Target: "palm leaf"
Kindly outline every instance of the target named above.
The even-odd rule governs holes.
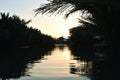
[[[87,10],[91,12],[92,14],[95,10],[97,6],[98,7],[100,5],[116,5],[120,2],[119,1],[113,0],[102,0],[104,1],[96,0],[47,0],[50,2],[48,3],[43,5],[36,9],[35,8],[36,15],[39,13],[43,14],[54,13],[56,12],[58,14],[62,13],[67,10],[69,11],[66,13],[66,17],[70,16],[68,15],[75,12],[79,10]]]
[[[53,13],[57,12],[55,13],[59,14],[65,11],[67,9],[72,8],[74,7],[70,4],[65,2],[51,2],[47,4],[45,4],[35,10],[37,16],[38,13],[44,14]]]

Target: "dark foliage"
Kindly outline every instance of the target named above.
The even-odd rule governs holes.
[[[1,13],[0,22],[0,46],[1,48],[5,47],[5,48],[9,47],[7,48],[14,47],[26,47],[24,46],[33,47],[37,46],[42,47],[49,46],[53,46],[54,42],[54,39],[50,36],[43,34],[42,34],[40,30],[32,28],[33,27],[28,27],[27,25],[30,21],[31,20],[27,21],[26,21],[22,19],[21,19],[17,16],[16,15],[10,16],[9,17],[9,13],[5,14],[6,13]]]
[[[38,60],[43,58],[44,55],[50,50],[54,47],[54,40],[51,36],[43,34],[42,34],[40,30],[32,28],[33,27],[28,27],[27,24],[31,21],[25,21],[24,19],[20,19],[17,15],[9,16],[9,13],[5,14],[6,13],[1,13],[0,16],[0,64],[1,62],[0,69],[0,79],[4,80],[14,78],[12,79],[17,79],[23,76],[29,76],[30,73],[28,71],[32,66],[33,63]],[[28,65],[31,65],[31,67],[28,67]]]
[[[119,23],[120,15],[120,1],[118,0],[101,0],[103,1],[97,0],[47,0],[50,2],[46,4],[35,10],[38,13],[43,13],[41,14],[50,13],[55,13],[55,12],[59,14],[59,13],[66,12],[66,16],[67,18],[70,14],[75,12],[81,10],[83,11],[83,15],[87,10],[87,12],[92,14],[92,17],[88,18],[85,19],[93,22],[98,25],[95,26],[98,27],[100,32],[99,32],[107,43],[108,44],[107,47],[108,52],[105,54],[108,54],[106,60],[102,61],[96,61],[93,63],[93,67],[92,74],[93,72],[92,76],[91,74],[92,80],[113,80],[119,78],[119,66],[120,48],[120,35],[119,37],[120,31],[120,21]],[[77,46],[84,43],[85,45],[86,43],[84,42],[91,41],[91,37],[86,37],[86,32],[88,36],[88,30],[83,28],[84,29],[77,28],[73,28],[75,29],[71,31],[72,33],[70,38],[73,44],[73,45]],[[78,47],[78,52],[74,53],[76,55],[80,55],[80,57],[84,55],[87,56],[87,54],[79,54],[80,50],[80,49],[84,50],[88,50],[84,48],[79,48]],[[98,49],[102,47],[103,49],[103,46],[101,46],[101,42],[99,46],[98,44]],[[76,69],[71,69],[73,70],[73,74]],[[82,41],[80,43],[80,37]],[[84,34],[85,36],[83,36]],[[90,34],[89,36],[91,36]],[[74,46],[73,48],[75,48]]]
[[[70,35],[69,39],[71,43],[69,43],[73,46],[78,47],[82,46],[81,47],[93,46],[94,42],[94,37],[96,36],[100,36],[101,34],[99,30],[100,29],[95,26],[97,25],[93,25],[89,23],[87,24],[87,23],[81,26],[76,27],[69,30],[70,34]]]
[[[119,33],[120,28],[119,26],[120,24],[118,19],[120,19],[120,8],[119,4],[120,6],[120,1],[116,0],[106,0],[102,1],[94,0],[47,0],[50,2],[42,6],[35,10],[36,14],[40,13],[44,14],[49,13],[55,13],[60,14],[58,13],[66,12],[66,16],[67,18],[70,14],[80,10],[84,13],[91,13],[92,15],[92,17],[87,17],[86,20],[94,22],[96,25],[97,23],[97,28],[98,26],[105,39],[111,48],[112,49],[116,51],[118,53],[120,53],[119,49],[120,50],[117,46],[119,46],[120,44],[119,40],[120,41],[119,37],[120,31]],[[116,55],[120,56],[119,54]]]

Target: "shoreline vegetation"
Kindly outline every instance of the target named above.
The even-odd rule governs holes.
[[[77,22],[83,24],[82,26],[80,25],[69,30],[70,34],[69,39],[67,39],[67,40],[62,37],[55,39],[48,35],[41,33],[41,31],[37,29],[27,26],[27,24],[32,21],[31,20],[25,21],[24,19],[20,19],[17,15],[9,16],[9,13],[0,13],[0,51],[1,49],[0,58],[0,64],[1,62],[0,71],[0,78],[4,80],[8,79],[12,77],[14,78],[18,78],[22,76],[25,76],[27,71],[29,62],[32,64],[37,60],[42,58],[46,53],[50,54],[51,49],[53,49],[56,43],[57,44],[67,44],[70,48],[70,49],[74,56],[80,60],[91,61],[93,62],[93,67],[92,65],[93,70],[91,71],[93,74],[89,76],[92,76],[91,80],[113,80],[118,79],[119,67],[120,67],[119,63],[120,55],[120,40],[119,36],[120,32],[120,23],[118,19],[120,19],[120,6],[116,2],[107,0],[107,4],[103,2],[98,4],[95,0],[94,1],[96,2],[87,3],[83,3],[79,0],[48,0],[48,3],[47,3],[40,7],[35,10],[36,14],[36,15],[40,13],[45,14],[50,13],[54,14],[55,13],[59,14],[64,12],[68,12],[65,15],[66,19],[71,14],[77,11],[81,11],[83,14],[80,19],[78,17],[79,22]],[[63,45],[58,45],[59,47],[63,47]],[[9,65],[11,65],[11,68],[9,68]],[[21,65],[21,68],[17,67]],[[113,2],[113,5],[110,4]],[[86,14],[90,14],[91,15],[86,15]],[[65,10],[68,9],[68,11]]]
[[[25,19],[20,19],[17,15],[9,16],[9,13],[0,13],[0,47],[4,52],[4,49],[8,50],[20,48],[23,49],[29,49],[36,48],[41,50],[43,49],[47,49],[52,48],[56,45],[54,44],[66,44],[71,48],[75,50],[83,50],[81,51],[89,50],[106,49],[110,46],[108,44],[101,34],[99,30],[95,25],[89,24],[83,24],[82,26],[78,26],[73,28],[69,30],[70,35],[68,39],[63,38],[65,37],[60,37],[56,39],[52,38],[50,35],[42,34],[40,30],[27,26],[27,24],[31,22],[31,20],[27,21],[23,20]],[[94,55],[92,52],[90,55],[90,57]]]
[[[59,47],[64,47],[64,44],[68,45],[72,53],[75,57],[75,59],[86,61],[92,61],[94,62],[93,70],[92,70],[95,74],[95,75],[104,73],[109,74],[110,72],[109,73],[110,70],[116,68],[113,66],[111,66],[113,62],[114,63],[117,64],[116,59],[117,58],[111,57],[111,54],[113,54],[113,52],[106,52],[110,49],[108,44],[104,38],[99,34],[97,33],[100,33],[98,28],[96,28],[96,26],[90,24],[88,25],[83,25],[83,27],[80,26],[70,29],[70,35],[69,39],[65,39],[62,37],[55,39],[48,35],[41,33],[41,31],[37,29],[27,26],[27,24],[31,21],[25,21],[24,19],[20,19],[17,15],[9,16],[9,13],[5,14],[6,13],[1,13],[0,20],[0,51],[1,49],[0,56],[0,64],[1,62],[0,71],[0,78],[3,80],[10,79],[12,78],[17,79],[21,77],[22,76],[29,76],[28,70],[31,69],[27,66],[29,65],[33,65],[37,60],[42,59],[44,55],[50,55],[52,50],[55,46],[55,44],[62,44],[60,45],[56,45]],[[99,79],[93,79],[96,80],[100,80],[102,75],[101,74]],[[95,72],[93,71],[100,70],[102,71],[100,72]],[[106,76],[109,80],[109,76],[107,74]],[[115,72],[115,70],[113,70],[111,71]],[[94,75],[92,76],[95,78],[96,78]],[[108,56],[109,57],[111,58],[108,59]],[[97,63],[97,65],[96,65],[95,63]],[[96,66],[98,65],[99,63],[99,66]]]
[[[5,13],[0,13],[0,48],[22,48],[37,47],[50,47],[54,46],[54,39],[49,35],[48,35],[41,33],[41,31],[37,29],[27,26],[28,23],[32,21],[31,20],[27,21],[23,20],[25,19],[20,19],[19,17],[15,15],[11,16],[10,17],[8,12],[7,14]]]

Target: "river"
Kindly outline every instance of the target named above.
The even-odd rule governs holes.
[[[83,65],[87,63],[84,61],[76,60],[74,56],[72,54],[69,48],[66,46],[57,45],[52,51],[48,51],[46,55],[45,55],[40,59],[31,64],[32,63],[28,63],[27,66],[28,67],[30,68],[27,71],[28,74],[29,72],[29,76],[23,76],[17,79],[19,80],[89,80],[91,79],[87,76],[83,75],[84,74],[84,70],[82,73],[80,70],[78,72],[77,67],[79,67],[79,69],[82,68],[84,68],[82,67],[86,65]],[[12,78],[9,80],[16,80],[16,79],[12,79]]]
[[[19,49],[14,51],[12,50],[8,53],[1,54],[0,59],[1,66],[0,67],[0,79],[3,80],[100,80],[102,75],[103,78],[103,71],[104,73],[106,69],[103,68],[107,66],[102,65],[105,64],[103,59],[98,57],[96,58],[98,59],[91,59],[91,56],[90,56],[93,52],[91,54],[91,51],[87,50],[82,51],[78,50],[77,52],[72,51],[68,46],[64,45],[56,45],[55,48],[46,51],[39,49]]]

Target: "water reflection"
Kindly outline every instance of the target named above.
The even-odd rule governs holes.
[[[45,50],[43,49],[39,50],[41,49],[32,49],[34,48],[30,49],[24,49],[20,48],[22,49],[15,49],[5,50],[7,51],[2,50],[0,53],[0,79],[4,80],[9,79],[17,79],[23,76],[30,76],[31,72],[30,74],[29,69],[31,69],[33,67],[33,63],[34,63],[38,60],[42,58],[42,56],[50,49]]]
[[[30,70],[30,72],[32,72],[31,76],[34,76],[42,78],[46,77],[47,78],[60,78],[64,77],[62,78],[67,77],[78,77],[75,75],[73,75],[69,73],[70,67],[69,68],[69,63],[76,63],[76,60],[71,60],[72,55],[71,54],[70,49],[69,51],[68,47],[64,46],[60,46],[62,45],[58,46],[58,45],[53,49],[55,50],[51,51],[51,55],[45,55],[44,58],[46,59],[42,60],[41,59],[38,61],[41,61],[40,65],[39,63],[35,63],[33,69]],[[33,72],[36,72],[40,74],[36,74]]]
[[[89,80],[89,78],[85,75],[90,74],[89,71],[92,67],[92,63],[88,61],[82,61],[78,58],[73,55],[69,48],[65,45],[58,45],[54,48],[55,49],[51,51],[51,55],[46,55],[45,54],[44,59],[41,60],[41,59],[37,61],[42,63],[35,63],[33,68],[30,70],[31,74],[31,76],[36,77],[38,77],[40,79],[46,78],[46,80],[49,79],[56,80],[60,79],[61,80],[75,80],[73,79],[78,80]]]
[[[70,48],[70,49],[72,53],[75,57],[73,58],[77,59],[77,62],[80,63],[81,63],[82,60],[84,65],[85,66],[81,67],[83,65],[79,66],[74,65],[76,64],[71,64],[71,73],[75,74],[82,75],[82,74],[89,77],[92,80],[114,80],[118,78],[119,76],[119,59],[114,56],[115,57],[109,57],[111,53],[112,54],[116,52],[117,51],[113,51],[108,48],[104,48],[100,49],[102,48],[89,49],[85,48],[81,50],[80,48],[78,49]]]
[[[90,74],[91,74],[92,66],[92,62],[80,61],[78,61],[78,64],[80,65],[78,65],[71,63],[70,66],[70,73],[72,74],[76,74],[82,76],[80,75],[85,75],[86,76]]]
[[[24,79],[31,80],[53,80],[100,80],[104,78],[105,80],[109,79],[110,80],[110,78],[108,78],[108,75],[110,75],[111,69],[116,68],[111,65],[111,64],[109,60],[104,60],[106,59],[104,55],[100,56],[102,53],[106,53],[106,51],[93,50],[89,49],[88,50],[80,49],[76,50],[76,49],[69,48],[65,45],[58,45],[53,49],[45,49],[47,50],[41,49],[20,49],[5,51],[7,52],[3,51],[0,54],[0,78],[3,80],[9,79],[13,79],[26,80]],[[110,64],[111,66],[109,69]],[[97,56],[96,54],[97,52]],[[114,71],[113,69],[112,71]]]

